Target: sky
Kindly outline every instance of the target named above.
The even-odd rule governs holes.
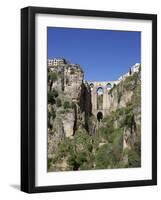
[[[129,68],[136,63],[141,63],[141,32],[122,31],[104,30],[88,29],[68,28],[64,28],[48,27],[47,31],[48,49],[48,59],[54,58],[58,58],[62,57],[66,59],[70,62],[74,64],[79,64],[83,70],[85,77],[84,79],[90,81],[111,81],[116,80],[122,75],[128,72]]]

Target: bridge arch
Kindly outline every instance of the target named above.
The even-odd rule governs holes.
[[[89,86],[91,94],[91,102],[92,112],[95,116],[97,119],[97,114],[99,111],[103,113],[103,117],[107,114],[110,108],[110,97],[111,99],[109,92],[116,84],[117,86],[118,81],[112,81],[108,80],[106,81],[92,81],[86,82],[90,85]]]
[[[93,88],[94,86],[94,84],[92,83],[90,83],[90,88]]]
[[[107,83],[106,86],[107,89],[111,89],[112,88],[112,84],[111,83]]]
[[[97,114],[97,120],[100,122],[103,118],[103,113],[99,111]]]
[[[97,99],[97,110],[102,110],[103,108],[103,96],[104,92],[103,87],[99,87],[96,89]]]
[[[97,88],[96,91],[97,95],[103,95],[104,91],[103,90],[103,86],[102,88],[101,86]]]

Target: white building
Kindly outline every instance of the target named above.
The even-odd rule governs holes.
[[[139,72],[140,65],[141,64],[137,63],[131,67],[131,71],[132,73]]]
[[[66,64],[66,60],[62,58],[56,58],[52,59],[48,59],[48,66],[57,66],[62,64]]]
[[[123,80],[131,74],[129,72],[119,77],[118,79],[119,83],[122,79]]]
[[[135,72],[139,72],[140,68],[140,63],[137,63],[130,68],[131,72],[132,73],[129,72],[119,77],[118,79],[119,83],[120,81],[125,79],[127,77],[135,73]]]

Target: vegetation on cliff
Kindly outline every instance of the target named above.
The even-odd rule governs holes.
[[[78,67],[74,67],[69,65],[64,65],[62,71],[62,66],[54,71],[48,73],[48,171],[82,170],[117,168],[141,167],[141,84],[140,71],[136,72],[122,80],[119,84],[114,86],[109,92],[112,100],[115,104],[111,103],[110,112],[99,121],[97,119],[91,112],[90,91],[88,84],[83,83],[83,72]],[[67,76],[69,72],[71,76]],[[77,79],[77,83],[73,82]],[[78,82],[78,77],[80,78]]]

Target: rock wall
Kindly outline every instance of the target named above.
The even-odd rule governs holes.
[[[53,171],[70,170],[106,168],[135,167],[140,166],[141,149],[141,75],[140,71],[133,74],[125,78],[107,92],[106,99],[108,108],[102,119],[99,122],[92,111],[92,102],[91,89],[88,83],[83,81],[84,77],[84,73],[79,65],[67,64],[62,65],[53,67],[48,69],[48,162],[51,166],[47,168]]]
[[[63,64],[65,65],[56,66],[49,69],[48,74],[49,74],[48,81],[48,93],[53,93],[53,91],[58,94],[55,97],[53,94],[54,103],[49,102],[49,97],[48,100],[48,112],[50,116],[49,118],[48,141],[48,152],[49,158],[53,154],[59,142],[65,138],[71,138],[74,136],[75,132],[82,128],[82,127],[88,130],[89,128],[88,124],[88,120],[91,115],[91,99],[89,86],[83,83],[84,75],[82,70],[79,65]],[[52,116],[54,112],[54,119]]]
[[[138,136],[139,138],[140,136],[141,122],[141,75],[140,70],[139,72],[135,72],[132,76],[130,76],[123,80],[115,87],[109,92],[110,109],[109,111],[110,113],[116,111],[120,109],[124,110],[124,114],[123,112],[121,116],[120,114],[120,119],[117,119],[119,120],[114,123],[118,125],[119,125],[122,117],[129,117],[128,125],[125,124],[123,131],[123,149],[131,149],[136,141]]]

